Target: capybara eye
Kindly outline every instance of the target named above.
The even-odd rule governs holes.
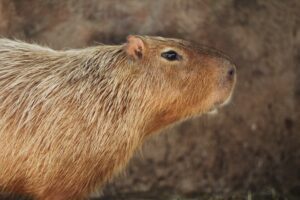
[[[163,52],[161,55],[161,56],[169,61],[181,60],[179,59],[183,58],[176,52],[172,50],[166,52]]]

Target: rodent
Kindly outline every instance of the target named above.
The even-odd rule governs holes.
[[[182,40],[158,37],[130,35],[123,45],[103,45],[82,49],[59,51],[33,44],[5,39],[0,39],[0,148],[0,187],[3,191],[24,194],[40,200],[62,200],[87,199],[90,193],[99,188],[123,168],[135,151],[147,137],[176,122],[205,113],[229,100],[236,81],[236,68],[228,58],[217,51]]]

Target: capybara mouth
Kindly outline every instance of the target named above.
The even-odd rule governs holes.
[[[234,86],[233,86],[230,93],[227,97],[227,98],[220,100],[216,101],[211,108],[207,113],[208,114],[216,114],[218,113],[218,109],[223,107],[229,104],[232,98],[232,94],[234,89]]]
[[[209,109],[209,111],[207,113],[207,114],[214,115],[218,113],[219,108],[220,108],[224,106],[229,103],[230,100],[226,100],[223,102],[224,101],[219,101],[214,104],[215,105],[211,107],[213,108]]]
[[[207,114],[212,115],[214,115],[218,113],[218,108],[216,107],[214,107],[208,111]]]

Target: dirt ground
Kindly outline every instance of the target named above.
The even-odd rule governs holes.
[[[0,0],[0,33],[3,37],[16,38],[47,45],[56,49],[80,48],[99,43],[107,43],[111,44],[124,42],[127,34],[142,34],[181,38],[215,47],[225,52],[236,62],[238,73],[238,81],[232,103],[214,116],[205,116],[184,122],[148,140],[141,151],[137,153],[124,174],[117,178],[104,189],[104,195],[113,195],[119,193],[125,193],[169,190],[188,195],[202,193],[224,194],[239,191],[258,191],[264,188],[273,188],[277,191],[300,196],[300,28],[300,1],[296,0],[222,0],[162,0],[158,1],[146,0],[142,1],[136,0],[63,0]]]

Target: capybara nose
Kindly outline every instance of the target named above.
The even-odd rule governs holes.
[[[220,76],[221,80],[226,82],[229,81],[235,80],[236,72],[236,68],[235,64],[232,63],[229,59],[225,58],[221,58],[220,61],[220,66],[219,64],[220,68],[218,69],[222,70],[219,72],[221,72]]]

